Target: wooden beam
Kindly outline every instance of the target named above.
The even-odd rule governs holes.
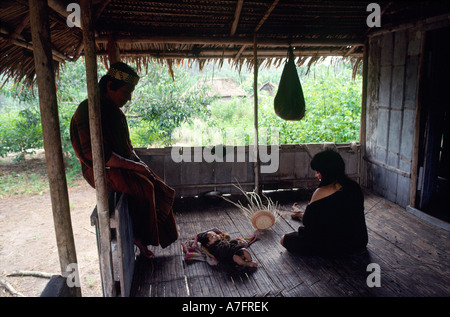
[[[73,57],[73,61],[79,60],[78,59],[81,54],[84,47],[83,45],[83,41],[82,39],[78,45]]]
[[[234,18],[234,20],[231,29],[230,36],[233,37],[236,31],[239,21],[242,8],[244,0],[238,0],[238,4],[237,2]]]
[[[258,142],[259,144],[258,127],[258,69],[259,65],[258,65],[257,42],[257,37],[255,32],[254,37],[253,51],[254,53],[253,57],[254,59],[254,80],[253,84],[254,104],[254,139],[255,137],[254,144],[254,167],[255,185],[255,189],[254,189],[257,194],[260,194],[261,191],[260,186],[259,160],[259,149]]]
[[[403,171],[397,168],[391,166],[387,164],[374,159],[371,159],[367,157],[363,157],[363,161],[364,160],[369,163],[383,168],[389,171],[397,174],[402,176],[406,178],[411,178],[411,173]]]
[[[69,265],[77,264],[77,260],[72,228],[70,213],[70,208],[61,141],[61,136],[59,122],[55,78],[52,57],[50,34],[50,30],[47,11],[47,0],[29,0],[31,33],[33,43],[34,61],[36,72],[37,82],[39,93],[39,99],[45,154],[49,183],[56,238],[62,275],[67,276],[67,272]],[[81,287],[71,287],[72,295],[77,296],[81,296]],[[78,269],[70,274],[75,274],[78,281],[79,281]]]
[[[342,56],[346,57],[352,55],[354,52],[358,47],[356,46],[351,46],[350,50],[349,48],[348,51]]]
[[[410,197],[409,206],[416,208],[420,208],[419,203],[415,203],[418,195],[417,189],[419,182],[419,158],[421,139],[421,118],[424,105],[421,96],[421,91],[423,91],[426,81],[426,77],[424,73],[425,69],[426,58],[425,53],[427,36],[428,32],[424,32],[421,41],[420,53],[416,88],[415,95],[416,104],[414,124],[414,133],[411,169]]]
[[[97,8],[97,10],[95,13],[95,21],[97,21],[99,17],[100,17],[103,11],[109,3],[112,0],[103,0]],[[73,59],[75,62],[79,57],[84,47],[83,44],[83,40],[81,40],[77,47],[77,48],[74,54]]]
[[[12,44],[21,47],[28,49],[32,51],[33,51],[33,47],[32,43],[30,43],[24,40],[22,36],[18,35],[17,38],[12,38],[10,33],[4,28],[0,28],[0,37],[1,37],[8,41],[8,44]],[[53,59],[59,62],[70,61],[72,61],[72,59],[66,56],[60,52],[56,50],[52,49],[51,51],[53,56]]]
[[[8,41],[8,44],[12,44],[13,41],[19,37],[25,27],[29,24],[30,20],[30,17],[28,13],[26,16],[21,22],[10,35],[10,37]]]
[[[255,191],[258,195],[261,193],[260,182],[259,154],[259,153],[258,116],[258,66],[259,68],[258,59],[257,34],[258,31],[276,6],[279,0],[275,0],[269,8],[266,13],[256,27],[255,27],[253,36],[254,68],[254,88],[253,86],[254,94],[254,118],[255,140],[254,151],[255,163],[254,167],[255,179]]]
[[[270,15],[275,8],[279,1],[280,0],[275,0],[266,12],[265,14],[256,27],[255,26],[254,33],[257,33],[261,27]]]
[[[95,13],[95,21],[97,21],[106,7],[111,1],[112,0],[101,0],[99,5],[98,5],[97,9]]]
[[[128,37],[116,37],[115,39],[118,44],[123,43],[131,44],[135,43],[146,44],[187,44],[220,45],[246,45],[253,46],[253,39],[248,37],[244,38],[232,37],[221,38],[213,37],[174,36],[169,36],[149,35],[147,36],[137,36],[132,38]],[[342,46],[364,46],[364,40],[358,39],[328,39],[324,38],[312,39],[292,39],[289,44],[290,39],[269,39],[259,38],[257,45],[260,46],[277,46],[281,47],[298,46],[308,47],[337,45]],[[108,36],[96,37],[96,43],[102,43],[107,44],[109,40]]]
[[[367,88],[368,84],[368,74],[369,52],[369,44],[368,41],[364,48],[363,57],[362,87],[361,111],[360,120],[360,132],[359,141],[361,148],[360,154],[358,159],[360,163],[359,166],[359,174],[361,175],[360,184],[366,186],[367,186],[367,162],[361,158],[366,157],[367,148],[366,150],[367,142],[367,96],[368,92]]]
[[[155,58],[180,59],[196,59],[200,60],[209,59],[232,59],[236,61],[240,59],[253,59],[253,52],[247,51],[225,50],[213,49],[203,51],[199,54],[189,50],[185,51],[176,51],[146,50],[140,50],[124,51],[121,56],[133,57],[146,56]],[[345,50],[320,49],[302,50],[296,50],[296,56],[343,56],[362,57],[363,53],[357,53],[347,54]],[[281,58],[286,58],[286,50],[272,50],[268,49],[258,53],[259,57],[264,59]],[[107,56],[109,51],[103,50],[96,53],[99,56]]]
[[[56,12],[65,19],[67,19],[67,18],[71,12],[69,11],[67,11],[67,7],[71,2],[75,2],[74,1],[66,0],[48,0],[48,6]],[[77,24],[75,24],[76,27],[81,28],[81,25]]]
[[[117,294],[114,285],[111,246],[111,236],[109,218],[109,211],[106,181],[105,164],[103,150],[100,105],[100,97],[98,85],[97,70],[97,63],[95,49],[95,43],[93,19],[91,4],[91,0],[80,0],[82,20],[83,38],[86,66],[86,76],[87,80],[89,116],[94,175],[97,201],[97,209],[99,221],[100,238],[99,245],[100,250],[99,256],[103,290],[103,294],[108,297],[113,297]]]
[[[120,51],[118,46],[114,39],[111,37],[112,38],[108,41],[107,48],[109,63],[111,65],[117,62],[120,62],[121,58],[120,55]]]
[[[381,10],[380,16],[380,20],[382,17],[388,9],[392,4],[394,2],[389,2],[389,4],[388,2],[382,11]],[[370,33],[370,32],[374,27],[372,26],[367,29],[365,33],[366,33],[366,35]],[[381,23],[381,20],[380,21]]]
[[[233,60],[234,62],[238,60],[240,57],[242,53],[246,48],[246,47],[247,46],[243,45],[234,57]]]

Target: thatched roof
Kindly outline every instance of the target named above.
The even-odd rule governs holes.
[[[326,56],[347,56],[357,59],[362,57],[363,45],[368,34],[376,29],[368,27],[366,20],[371,12],[367,12],[367,6],[371,1],[272,0],[180,0],[164,1],[110,0],[94,0],[97,54],[106,60],[108,40],[114,39],[124,60],[137,62],[138,67],[145,67],[149,58],[164,60],[169,64],[197,60],[201,65],[210,60],[222,62],[228,58],[238,67],[253,65],[253,39],[256,32],[259,65],[278,65],[287,55],[288,45],[294,46],[298,64],[314,61]],[[25,78],[30,82],[34,79],[34,69],[30,26],[27,0],[1,0],[0,23],[0,73],[18,80]],[[83,55],[82,32],[79,27],[67,27],[66,18],[70,12],[64,11],[68,4],[75,0],[48,0],[53,54],[56,63],[75,60]],[[439,2],[431,1],[375,1],[381,8],[383,28],[402,23],[414,22],[427,17],[450,12],[448,1]]]
[[[215,78],[202,79],[197,82],[190,90],[194,90],[198,87],[205,86],[209,88],[208,93],[208,97],[216,97],[224,99],[230,99],[234,97],[245,97],[246,95],[245,91],[240,87],[238,83],[231,78],[221,77],[213,77]]]

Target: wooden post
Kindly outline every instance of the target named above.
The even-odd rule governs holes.
[[[360,184],[366,186],[367,186],[367,162],[363,159],[366,154],[366,140],[367,134],[366,130],[367,114],[367,96],[368,70],[368,66],[369,44],[367,40],[364,47],[363,58],[363,67],[362,90],[361,110],[360,121],[360,133],[359,142],[361,146],[361,152],[359,158],[359,166]]]
[[[117,45],[117,44],[113,38],[111,37],[108,42],[107,47],[107,48],[109,63],[110,66],[115,63],[121,61],[120,52],[119,48]]]
[[[54,70],[53,65],[50,35],[50,31],[48,19],[48,10],[47,1],[37,0],[29,0],[30,20],[34,57],[34,61],[37,79],[44,146],[52,207],[56,238],[62,275],[67,277],[68,273],[75,277],[75,281],[79,281],[78,270],[67,272],[69,265],[76,265],[77,261],[70,214],[70,208],[61,141]],[[76,286],[71,288],[72,296],[81,296],[81,288]]]
[[[258,89],[257,85],[258,73],[258,66],[259,68],[257,57],[257,46],[256,33],[254,33],[254,41],[253,45],[254,51],[254,82],[253,86],[254,92],[254,138],[255,136],[254,145],[254,165],[255,187],[255,192],[259,194],[261,190],[260,191],[259,168],[259,153],[258,138],[259,140],[258,131]]]
[[[422,109],[422,105],[423,101],[421,97],[421,92],[425,83],[424,69],[426,60],[425,59],[425,47],[427,32],[422,33],[419,61],[418,72],[416,91],[416,107],[414,127],[414,131],[413,148],[412,155],[410,192],[410,196],[409,205],[415,208],[420,208],[419,204],[416,201],[418,197],[417,192],[418,183],[419,179],[419,166],[420,138],[420,126]]]
[[[80,3],[81,11],[84,49],[86,64],[86,73],[88,93],[88,100],[91,142],[92,149],[93,165],[97,202],[97,211],[99,220],[100,240],[100,252],[99,256],[104,296],[115,296],[116,294],[114,285],[113,274],[111,246],[110,218],[106,182],[106,178],[101,125],[100,100],[97,72],[97,64],[95,48],[94,27],[92,17],[91,1],[87,0],[82,0]]]

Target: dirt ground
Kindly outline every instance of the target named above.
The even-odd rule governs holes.
[[[50,279],[30,276],[7,276],[13,271],[34,271],[57,274],[61,274],[49,190],[33,195],[12,196],[0,199],[0,281],[7,282],[18,292],[28,297],[35,297],[39,296]],[[71,211],[71,217],[81,283],[82,296],[87,297],[102,296],[95,230],[90,223],[90,216],[95,205],[95,190],[81,180],[77,185],[69,187],[69,196]],[[0,285],[0,297],[13,296],[5,288]]]

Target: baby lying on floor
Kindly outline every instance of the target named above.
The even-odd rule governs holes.
[[[223,237],[213,231],[209,231],[199,234],[198,239],[202,246],[206,248],[220,263],[228,264],[232,264],[234,263],[240,266],[257,267],[258,264],[252,260],[252,257],[248,250],[244,248],[240,245],[238,240],[234,239],[231,240]]]

